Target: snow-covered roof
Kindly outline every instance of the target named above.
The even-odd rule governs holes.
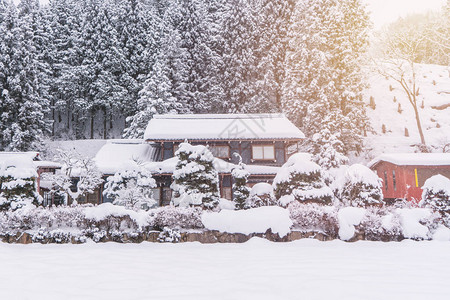
[[[0,152],[0,176],[10,176],[16,178],[26,178],[37,177],[36,168],[34,164],[34,159],[37,159],[39,154],[36,152]]]
[[[153,119],[149,122],[144,135],[144,139],[148,141],[173,140],[181,141],[188,140],[299,140],[305,138],[304,134],[282,114],[195,114],[185,115],[155,115]]]
[[[45,161],[41,160],[39,153],[32,151],[27,152],[0,152],[0,164],[6,164],[10,167],[19,167],[19,165],[23,165],[20,161],[25,161],[31,165],[32,164],[35,169],[42,168],[60,168],[61,166],[60,164],[55,162],[49,161]]]
[[[429,166],[435,166],[446,165],[450,166],[450,153],[393,153],[389,154],[383,154],[377,157],[368,164],[369,167],[373,167],[377,164],[382,161],[388,162],[397,165],[406,165]]]
[[[154,161],[158,150],[150,144],[142,142],[144,140],[137,140],[125,139],[123,140],[110,140],[98,151],[94,158],[94,160],[99,170],[104,174],[113,174],[120,170],[128,168],[133,161],[143,163]]]
[[[0,152],[0,162],[4,161],[19,159],[23,158],[24,159],[38,160],[39,158],[39,153],[37,152],[30,151],[28,152]]]

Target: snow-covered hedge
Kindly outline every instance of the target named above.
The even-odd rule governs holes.
[[[306,231],[312,231],[321,232],[325,234],[333,237],[337,236],[338,229],[337,212],[337,208],[332,206],[323,206],[315,203],[305,204],[299,203],[298,201],[294,201],[288,205],[288,209],[290,213],[290,216],[293,221],[295,230]]]
[[[178,242],[183,232],[210,230],[248,235],[255,234],[264,234],[268,229],[289,241],[289,232],[293,231],[321,233],[330,239],[337,238],[350,241],[359,239],[383,241],[396,241],[404,239],[426,240],[431,239],[450,240],[450,230],[442,220],[439,213],[427,208],[346,207],[328,206],[313,203],[305,204],[294,200],[286,209],[276,206],[268,206],[244,210],[223,210],[219,212],[213,212],[196,207],[182,208],[169,206],[147,211],[136,211],[110,204],[44,208],[25,208],[0,213],[0,239],[10,236],[16,237],[25,232],[31,236],[32,241],[46,243],[84,242],[89,239],[96,242],[105,241],[130,241],[139,242],[158,231],[156,240],[166,242]]]
[[[166,206],[150,211],[152,218],[152,227],[158,230],[162,230],[165,228],[172,228],[193,229],[204,228],[201,219],[202,209],[198,207],[188,207],[184,208],[182,207]]]

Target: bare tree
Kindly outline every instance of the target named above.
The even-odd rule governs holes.
[[[426,34],[407,28],[402,28],[402,30],[385,30],[380,36],[382,59],[380,64],[378,64],[378,70],[380,74],[393,80],[399,84],[406,95],[409,102],[414,110],[416,122],[422,144],[426,145],[425,139],[421,123],[417,97],[419,93],[419,88],[417,80],[416,66],[416,62],[420,53],[420,49],[423,42],[426,41]]]

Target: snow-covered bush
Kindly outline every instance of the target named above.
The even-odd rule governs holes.
[[[245,164],[242,163],[242,159],[239,154],[235,153],[235,155],[239,158],[239,162],[236,168],[233,169],[231,173],[233,180],[233,201],[236,203],[235,210],[244,209],[246,201],[250,194],[250,189],[247,185],[247,181],[250,174],[245,168]]]
[[[290,216],[294,224],[294,227],[298,230],[305,231],[316,231],[325,233],[329,236],[336,237],[339,229],[338,225],[337,216],[337,209],[332,206],[325,206],[314,203],[302,204],[298,201],[294,201],[287,207],[290,213]]]
[[[158,230],[162,230],[167,227],[168,228],[198,229],[203,228],[203,225],[201,219],[202,210],[197,207],[188,207],[184,208],[182,207],[166,206],[155,209],[150,212],[153,217],[152,224],[153,228]]]
[[[11,159],[0,163],[0,210],[15,210],[31,204],[37,205],[42,201],[41,197],[37,194],[35,186],[35,178],[37,178],[37,174],[33,165],[31,159],[22,158],[20,159]]]
[[[151,172],[146,169],[141,163],[133,162],[127,169],[117,172],[112,176],[108,177],[103,194],[109,198],[112,198],[114,204],[124,206],[133,209],[148,209],[157,205],[156,201],[153,199],[152,188],[156,187],[156,182],[152,177]]]
[[[366,240],[379,241],[391,241],[395,240],[397,241],[403,239],[402,230],[402,226],[400,216],[395,209],[393,210],[383,207],[368,207],[364,216],[357,228],[358,231],[364,232],[364,236]]]
[[[160,233],[157,240],[160,242],[178,243],[181,239],[181,235],[179,231],[179,229],[175,228],[164,227],[163,231]]]
[[[273,187],[267,183],[262,182],[254,185],[251,190],[248,198],[245,203],[245,207],[246,209],[259,207],[264,206],[272,206],[277,205],[277,201],[273,191]]]
[[[213,209],[219,204],[219,191],[218,187],[219,181],[218,173],[213,164],[214,158],[212,154],[207,147],[200,145],[193,146],[186,142],[181,144],[175,154],[179,160],[174,171],[173,176],[174,181],[171,187],[174,192],[172,203],[176,206],[180,206],[184,207],[192,205],[198,205],[205,209]]]
[[[311,155],[304,153],[296,153],[290,157],[277,174],[274,180],[273,185],[276,197],[279,199],[283,196],[288,195],[292,195],[294,199],[304,203],[313,203],[330,204],[334,195],[331,190],[324,182],[320,166],[311,161]]]
[[[426,180],[423,187],[422,200],[421,205],[432,209],[440,213],[445,224],[448,226],[450,225],[450,179],[442,175],[438,174]]]
[[[77,153],[58,150],[54,159],[62,164],[61,170],[54,174],[50,173],[42,173],[42,180],[51,182],[52,188],[51,187],[52,192],[70,196],[70,197],[75,203],[81,198],[93,193],[97,187],[103,183],[102,175],[98,170],[94,161]],[[74,179],[76,179],[76,188],[73,192]],[[68,204],[67,199],[65,204]]]
[[[340,193],[340,198],[343,203],[350,206],[362,207],[373,206],[379,206],[383,204],[382,184],[380,178],[371,170],[365,166],[360,164],[354,164],[347,169],[342,189]]]

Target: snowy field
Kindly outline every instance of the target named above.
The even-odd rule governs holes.
[[[422,242],[406,241],[398,243],[365,242],[347,243],[341,241],[321,242],[314,240],[302,240],[290,243],[275,243],[255,238],[244,244],[217,244],[203,245],[198,243],[168,244],[145,243],[141,244],[118,244],[114,243],[74,245],[18,245],[0,244],[0,299],[125,299],[269,299],[449,299],[450,287],[448,283],[450,272],[450,242]]]

